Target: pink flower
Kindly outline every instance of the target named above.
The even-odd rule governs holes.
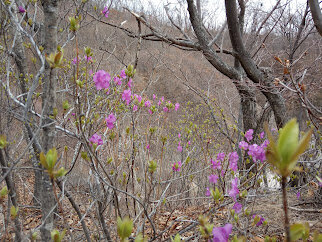
[[[209,176],[208,175],[209,182],[215,184],[217,184],[217,181],[219,177],[218,176],[218,175],[213,174]]]
[[[163,103],[159,100],[157,104],[159,105],[157,106],[159,106]]]
[[[263,139],[265,136],[265,132],[261,132],[260,134],[260,138]]]
[[[236,176],[234,180],[232,180],[231,186],[231,190],[229,192],[229,196],[233,198],[232,199],[236,202],[236,197],[239,193],[238,184],[238,179]]]
[[[211,194],[208,186],[206,189],[206,192],[205,194],[208,198]]]
[[[73,116],[77,115],[75,113],[71,113],[72,117]]]
[[[242,150],[247,150],[248,148],[248,143],[244,141],[240,141],[242,142],[239,142],[239,148],[244,149]]]
[[[130,78],[127,84],[130,89],[132,86],[132,82],[133,82],[131,78]]]
[[[145,101],[144,105],[146,106],[144,107],[149,107],[150,109],[151,105],[151,103],[148,99],[147,101]]]
[[[115,84],[119,86],[122,85],[122,80],[117,76],[113,78],[115,79],[113,80]]]
[[[108,116],[109,117],[105,119],[107,127],[110,129],[113,129],[114,127],[114,123],[116,122],[116,118],[114,114],[112,113]]]
[[[148,110],[149,114],[151,114],[152,116],[153,112],[151,109],[150,109]]]
[[[150,145],[148,144],[147,143],[146,149],[149,150],[150,149]]]
[[[131,90],[129,89],[125,90],[124,90],[122,94],[122,100],[125,101],[126,101],[127,105],[129,105],[131,98]]]
[[[134,112],[138,110],[138,106],[137,105],[133,105],[133,110]]]
[[[90,138],[89,142],[90,140],[92,146],[92,144],[102,145],[103,143],[103,142],[100,135],[98,135],[96,133]]]
[[[298,200],[299,200],[301,196],[300,192],[299,190],[296,194]]]
[[[178,144],[177,150],[180,152],[182,152],[182,147],[180,141]]]
[[[178,110],[180,106],[179,102],[178,104],[177,102],[175,105],[175,111],[179,111]]]
[[[190,139],[188,142],[188,145],[191,145]]]
[[[217,156],[217,160],[222,161],[224,161],[225,157],[225,153],[221,152],[223,153],[218,153]]]
[[[229,168],[234,171],[237,171],[238,166],[237,165],[237,164],[239,157],[237,153],[238,152],[233,152],[229,154]]]
[[[221,168],[221,164],[220,160],[215,160],[217,161],[210,160],[212,164],[212,168],[215,169],[216,169],[220,170]]]
[[[179,132],[178,134],[178,138],[181,138],[181,134]]]
[[[168,109],[167,107],[166,107],[164,107],[163,110],[165,113],[170,111]]]
[[[240,213],[242,209],[242,204],[241,204],[237,202],[236,202],[233,207],[233,209],[234,209],[236,213]]]
[[[252,217],[255,219],[257,216],[259,218],[259,222],[257,222],[256,226],[258,227],[263,224],[263,221],[264,223],[265,219],[259,215],[255,215],[255,213]]]
[[[94,83],[95,81],[96,89],[98,90],[105,89],[109,88],[109,82],[111,78],[109,73],[108,73],[103,70],[100,70],[96,72],[93,78]]]
[[[223,227],[214,227],[212,233],[213,233],[213,237],[212,242],[228,242],[230,234],[231,234],[232,228],[232,224],[227,224]]]
[[[88,62],[92,61],[92,57],[91,56],[87,56],[85,55],[84,57],[86,61],[87,62]]]
[[[154,93],[153,95],[153,100],[157,99],[156,98],[156,95]]]
[[[182,165],[181,161],[177,161],[179,162],[174,163],[172,167],[172,170],[175,171],[180,171],[182,166]]]
[[[161,102],[164,102],[164,96],[161,97]]]
[[[107,18],[108,18],[109,12],[108,8],[106,5],[102,11],[103,15]]]
[[[124,69],[122,71],[121,69],[120,76],[122,79],[126,79],[127,76]]]
[[[249,148],[248,155],[252,156],[254,162],[257,162],[258,160],[262,162],[263,162],[266,160],[265,149],[263,147],[256,145],[258,144],[252,144],[254,145],[250,145]]]
[[[89,75],[92,75],[93,74],[93,70],[89,70]]]
[[[248,142],[252,140],[253,138],[253,133],[254,133],[253,129],[249,129],[245,134],[245,137]]]
[[[72,64],[74,64],[75,65],[80,62],[79,58],[78,60],[76,56],[74,59],[73,57]]]
[[[18,9],[19,13],[25,13],[26,11],[24,7],[23,6],[19,6]]]

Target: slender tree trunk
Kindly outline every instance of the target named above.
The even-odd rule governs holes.
[[[42,122],[42,136],[41,145],[44,153],[48,152],[48,150],[54,147],[55,141],[55,122],[49,117],[53,117],[53,113],[55,108],[56,96],[55,89],[56,91],[56,76],[55,70],[51,69],[48,63],[46,63],[45,70],[45,74],[43,87],[42,108],[43,113]],[[54,226],[54,218],[53,209],[56,204],[55,198],[53,192],[53,187],[50,179],[47,173],[43,170],[42,174],[41,201],[43,225],[40,230],[41,230],[42,241],[50,241],[51,237],[50,233]],[[44,34],[43,32],[45,53],[48,55],[56,51],[57,45],[57,38],[58,0],[42,0],[41,2],[43,7],[44,15]]]

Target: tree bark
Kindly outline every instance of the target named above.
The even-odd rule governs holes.
[[[322,15],[318,0],[308,0],[308,1],[310,8],[314,23],[316,28],[321,36],[322,36]]]
[[[46,63],[45,70],[45,74],[43,87],[42,106],[43,117],[42,118],[42,138],[41,142],[42,150],[45,154],[50,149],[54,147],[55,139],[55,124],[50,117],[53,117],[53,112],[55,107],[56,95],[55,91],[56,89],[56,76],[55,70],[51,69],[48,63]],[[41,201],[43,225],[40,230],[41,230],[42,241],[51,241],[51,231],[54,227],[54,214],[52,211],[56,204],[55,198],[53,192],[53,187],[50,179],[47,173],[43,169],[42,176]],[[57,38],[58,0],[43,0],[41,1],[44,13],[44,18],[43,22],[44,26],[44,48],[47,55],[56,51],[57,45]]]

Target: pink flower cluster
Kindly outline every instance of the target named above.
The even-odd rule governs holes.
[[[100,70],[96,72],[93,78],[93,80],[95,84],[97,90],[106,89],[108,89],[110,84],[110,82],[109,84],[111,78],[110,74],[104,71],[104,70]]]
[[[103,144],[103,142],[101,136],[95,133],[89,140],[91,143],[90,145],[95,144],[98,146]]]
[[[172,167],[172,170],[176,172],[176,171],[180,171],[182,166],[182,165],[181,161],[177,161],[179,162],[175,162]]]
[[[114,114],[112,113],[108,116],[109,117],[105,119],[107,127],[110,129],[113,129],[114,127],[114,123],[116,122],[116,118]]]

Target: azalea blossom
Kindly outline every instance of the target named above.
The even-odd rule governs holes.
[[[181,138],[181,133],[178,133],[178,138]]]
[[[73,57],[72,64],[75,65],[81,61],[76,57],[74,59]]]
[[[153,95],[153,100],[157,99],[156,98],[156,95],[154,93]]]
[[[97,90],[105,89],[109,88],[109,82],[111,78],[110,74],[106,72],[103,70],[98,70],[93,77],[93,80],[95,84]]]
[[[219,177],[217,176],[219,175],[213,174],[209,176],[208,175],[209,182],[215,184],[217,184],[217,181]]]
[[[179,102],[178,104],[177,102],[175,105],[175,111],[179,111],[178,110],[180,106]]]
[[[221,168],[221,164],[220,160],[215,160],[217,161],[210,160],[212,164],[212,168],[215,169],[216,169],[220,170]]]
[[[299,190],[296,194],[298,200],[299,200],[301,196],[300,192]]]
[[[109,12],[108,8],[106,5],[102,11],[103,15],[107,18],[108,18]]]
[[[252,140],[253,138],[253,133],[254,133],[253,129],[249,129],[245,134],[245,137],[248,142]]]
[[[131,78],[130,78],[127,84],[129,88],[132,88],[132,82],[133,82]]]
[[[109,129],[113,129],[114,127],[114,123],[116,122],[116,118],[114,114],[112,113],[108,116],[109,117],[105,119],[107,126]]]
[[[208,198],[211,194],[208,186],[206,189],[206,192],[205,194]]]
[[[127,76],[124,69],[122,71],[121,69],[120,76],[122,79],[126,79]]]
[[[145,101],[144,105],[146,106],[144,107],[149,107],[150,109],[151,105],[151,103],[148,99],[147,101]]]
[[[133,105],[133,110],[134,112],[138,110],[138,106],[137,105]]]
[[[177,150],[180,152],[182,152],[183,149],[180,142],[178,144]]]
[[[122,85],[122,80],[117,76],[113,78],[115,79],[113,80],[115,84],[119,86]]]
[[[226,224],[225,226],[221,227],[214,227],[212,232],[213,234],[212,242],[228,242],[229,236],[231,234],[232,230],[232,224]]]
[[[179,162],[174,163],[172,167],[172,170],[175,171],[180,171],[182,166],[182,165],[181,161],[177,161]]]
[[[248,155],[252,156],[254,162],[257,162],[258,160],[262,162],[264,162],[266,160],[265,149],[262,147],[256,144],[253,144],[249,146],[249,148]]]
[[[241,204],[237,202],[236,202],[233,207],[233,209],[234,209],[236,213],[240,213],[242,209],[242,204]]]
[[[86,62],[88,62],[92,61],[92,57],[90,56],[88,56],[84,55],[84,60],[85,58]]]
[[[257,228],[258,227],[262,225],[265,220],[264,218],[259,215],[255,215],[255,214],[252,216],[254,220],[257,216],[259,218],[259,222],[256,223]]]
[[[23,6],[19,6],[18,9],[19,13],[25,13],[26,11],[24,7]]]
[[[222,161],[224,161],[225,157],[225,153],[221,152],[223,153],[218,153],[217,156],[217,160]]]
[[[238,167],[237,164],[239,157],[237,153],[238,152],[233,152],[229,154],[229,168],[234,171],[237,171]]]
[[[126,101],[127,105],[129,105],[131,98],[131,90],[129,89],[125,90],[124,90],[122,94],[122,100],[125,101]]]
[[[150,149],[150,145],[148,144],[147,143],[146,149],[149,150]]]
[[[233,198],[232,199],[236,202],[236,197],[239,193],[238,184],[238,179],[236,176],[234,180],[232,180],[231,185],[231,190],[229,192],[229,196]]]
[[[169,109],[166,107],[164,107],[163,110],[165,112],[169,112]]]
[[[260,133],[260,137],[262,140],[265,136],[265,132],[264,131]]]
[[[239,148],[244,149],[242,150],[247,150],[248,148],[248,143],[244,141],[240,141],[242,142],[239,142]]]
[[[91,142],[91,146],[93,144],[102,145],[103,143],[101,136],[95,133],[89,140]]]

